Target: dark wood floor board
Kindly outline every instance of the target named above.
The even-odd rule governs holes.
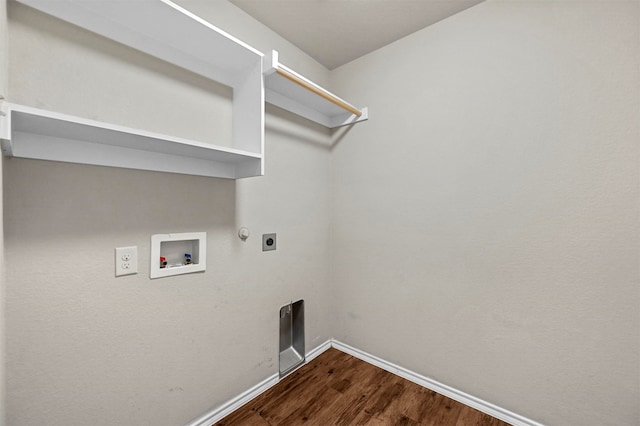
[[[442,395],[436,394],[434,403],[430,408],[422,422],[423,425],[427,426],[456,426],[457,421],[461,410],[464,405]]]
[[[300,407],[292,411],[284,420],[281,424],[299,424],[298,419],[300,419],[304,422],[309,422],[310,419],[321,418],[325,417],[324,411],[327,405],[334,399],[340,396],[338,392],[326,386],[324,386],[318,389],[312,394],[307,395],[304,401],[301,400]]]
[[[299,370],[293,373],[278,384],[279,392],[275,393],[268,392],[260,396],[259,399],[252,401],[256,407],[260,407],[259,414],[270,424],[276,425],[285,424],[285,420],[302,405],[316,397],[318,388],[323,382],[324,371],[319,364],[309,363]]]
[[[257,426],[270,426],[268,422],[263,418],[259,414],[253,410],[238,410],[233,413],[227,416],[223,421],[215,424],[226,425],[232,424],[236,425]],[[229,420],[232,423],[228,423]]]
[[[275,386],[218,422],[215,426],[292,426],[296,425],[317,426],[346,426],[351,425],[384,426],[388,425],[423,426],[508,426],[508,424],[432,391],[335,349],[330,349],[311,362],[286,377]]]
[[[418,424],[422,423],[436,402],[437,393],[418,385],[413,384],[413,386],[408,386],[404,396],[396,401],[394,402],[398,406],[397,410]]]
[[[424,420],[432,406],[435,403],[437,394],[432,391],[412,383],[406,386],[405,391],[401,398],[394,399],[387,409],[391,413],[395,413],[393,420],[395,424],[405,424],[409,425],[420,424]]]
[[[334,401],[330,408],[334,414],[333,423],[337,426],[345,426],[354,424],[354,420],[359,414],[365,410],[381,389],[387,374],[383,370],[374,368],[360,368],[359,371],[361,373],[360,380],[346,391],[341,398]]]
[[[405,390],[405,385],[401,383],[402,379],[394,375],[385,386],[380,386],[368,401],[358,415],[354,418],[353,423],[359,425],[374,424],[379,420],[394,417],[394,413],[390,413],[386,411],[387,409],[395,399],[401,397]]]
[[[483,426],[499,426],[505,423],[493,417],[487,415],[479,411],[467,406],[464,406],[461,411],[457,421],[456,426],[464,426],[468,425]]]

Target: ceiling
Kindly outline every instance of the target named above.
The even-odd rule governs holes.
[[[443,19],[479,3],[484,0],[229,0],[234,4],[265,25],[288,40],[329,69],[333,69]]]

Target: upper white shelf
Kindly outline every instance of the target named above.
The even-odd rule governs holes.
[[[279,63],[277,52],[273,51],[263,68],[263,54],[169,0],[17,0],[22,3],[118,42],[231,87],[233,91],[232,149],[105,123],[3,102],[0,132],[3,152],[10,156],[228,178],[259,176],[264,174],[264,108],[266,84],[266,101],[331,128],[367,120],[367,108],[358,109],[316,84]]]
[[[271,55],[265,57],[264,70],[266,97],[266,101],[301,116],[330,128],[338,127],[363,121],[368,119],[368,108],[359,109],[287,67],[278,62],[278,51],[272,51]]]
[[[137,169],[234,179],[259,175],[262,168],[262,155],[260,154],[183,139],[57,113],[20,105],[3,102],[0,109],[2,151],[8,156]]]
[[[28,155],[34,158],[52,159],[60,154],[34,152],[35,148],[44,150],[53,145],[41,143],[26,149],[27,141],[34,138],[23,138],[22,134],[40,135],[43,142],[45,131],[54,132],[48,136],[68,141],[67,146],[80,137],[87,137],[89,143],[85,146],[74,143],[74,148],[65,150],[66,156],[59,161],[85,162],[101,165],[99,155],[91,156],[91,149],[101,150],[94,145],[108,146],[114,160],[109,165],[232,178],[264,175],[264,89],[262,71],[263,54],[199,17],[168,0],[115,1],[111,0],[17,0],[31,7],[231,87],[233,91],[232,149],[210,146],[169,136],[157,135],[133,129],[122,128],[23,107],[11,106],[15,112],[12,134],[4,135],[11,143],[13,155]],[[147,159],[129,160],[127,150],[143,150]],[[208,165],[195,166],[198,161],[209,161]],[[184,163],[186,157],[194,168]],[[118,152],[124,155],[120,158],[116,157]],[[171,161],[166,155],[175,156]],[[170,166],[165,163],[176,163]]]
[[[256,66],[263,54],[196,15],[169,0],[138,0],[134,1],[94,0],[17,0],[20,2],[46,13],[106,37],[234,88],[242,81],[246,72]]]

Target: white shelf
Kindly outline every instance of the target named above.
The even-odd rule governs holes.
[[[169,0],[29,0],[18,0],[19,2],[108,38],[232,87],[235,87],[244,80],[244,74],[255,66],[263,55],[258,51]]]
[[[4,115],[0,128],[3,152],[8,156],[188,174],[235,179],[264,175],[264,118],[265,84],[267,101],[330,128],[356,123],[368,119],[367,108],[358,109],[302,76],[279,63],[277,52],[273,51],[263,69],[263,54],[168,0],[115,1],[111,0],[17,0],[41,11],[231,87],[233,91],[232,148],[211,145],[170,136],[162,135],[8,103],[1,105]]]
[[[262,170],[262,154],[208,144],[134,129],[4,102],[0,109],[2,151],[6,156],[136,169],[235,179],[260,175]]]
[[[272,51],[271,55],[265,58],[264,69],[266,96],[266,101],[277,106],[330,128],[353,124],[368,119],[368,108],[356,108],[342,99],[308,79],[280,63],[277,51]]]
[[[106,146],[112,160],[113,166],[232,178],[264,175],[264,94],[261,53],[169,0],[114,1],[110,0],[17,0],[31,7],[231,87],[233,91],[232,149],[210,146],[173,137],[158,135],[22,107],[13,106],[17,112],[13,132],[8,137],[11,152],[16,156],[24,155],[30,158],[59,157],[58,153],[47,151],[53,144],[52,138],[65,140],[64,158],[55,158],[60,161],[102,163],[101,157]],[[145,151],[146,158],[128,159],[129,150]],[[84,145],[78,137],[89,138]],[[58,133],[42,134],[49,131]]]

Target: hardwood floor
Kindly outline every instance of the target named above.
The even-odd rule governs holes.
[[[330,349],[290,375],[266,392],[218,422],[216,426],[246,425],[250,426],[301,425],[327,426],[332,425],[412,425],[457,426],[477,425],[490,426],[509,426],[506,423],[383,370],[335,349]]]

